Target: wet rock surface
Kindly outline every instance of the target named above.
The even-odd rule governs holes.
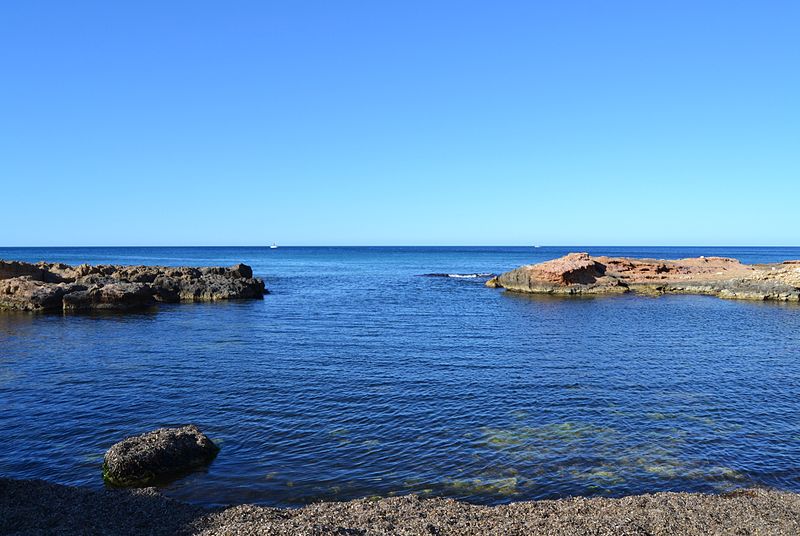
[[[28,480],[19,481],[0,478],[0,534],[140,534],[163,535],[183,534],[222,535],[423,535],[428,534],[451,535],[648,535],[795,535],[800,533],[800,496],[793,493],[758,489],[744,490],[722,495],[663,493],[631,496],[618,499],[577,497],[568,499],[520,502],[492,507],[474,505],[449,499],[421,499],[415,496],[319,503],[296,509],[280,509],[249,505],[215,509],[203,509],[163,497],[154,489],[95,491]]]
[[[16,261],[0,261],[0,309],[39,311],[66,310],[71,311],[110,310],[124,311],[154,306],[159,302],[206,301],[241,299],[261,299],[266,292],[263,280],[253,277],[252,268],[241,263],[230,267],[165,267],[151,266],[83,265],[74,267],[58,263],[41,263],[33,264]]]
[[[620,257],[594,257],[586,253],[571,253],[563,257],[537,264],[519,267],[489,280],[485,285],[492,288],[504,288],[510,291],[537,294],[577,295],[586,294],[615,294],[633,292],[653,295],[666,294],[705,294],[730,299],[785,301],[800,302],[800,261],[786,261],[782,263],[745,265],[735,259],[719,257],[703,257],[674,260],[624,258]]]
[[[217,455],[219,448],[193,424],[176,428],[163,428],[140,435],[127,438],[111,447],[105,454],[103,466],[103,476],[107,483],[120,487],[138,487],[151,485],[163,479],[184,474],[192,470],[209,464]]]

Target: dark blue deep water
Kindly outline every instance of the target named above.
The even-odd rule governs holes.
[[[427,273],[497,272],[563,255],[568,248],[137,248],[0,249],[0,258],[95,263],[209,265],[250,264],[272,292],[261,301],[161,306],[158,310],[122,315],[0,314],[0,475],[102,488],[100,467],[105,449],[125,436],[159,427],[194,422],[223,447],[212,466],[166,486],[167,495],[198,503],[256,502],[273,505],[295,505],[318,500],[413,493],[454,497],[485,503],[576,495],[621,495],[661,490],[720,491],[753,484],[800,491],[800,305],[727,301],[697,296],[547,299],[514,295],[482,287],[484,279],[419,277]],[[724,255],[755,263],[800,257],[800,248],[590,248],[593,254],[662,257]]]

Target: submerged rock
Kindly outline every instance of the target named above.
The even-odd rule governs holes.
[[[263,280],[253,277],[252,269],[243,263],[228,267],[166,267],[150,266],[82,265],[75,267],[58,263],[43,263],[33,264],[16,261],[0,261],[0,309],[85,311],[90,310],[128,310],[152,306],[159,302],[204,301],[239,299],[260,299],[266,292]]]
[[[161,479],[179,475],[209,464],[219,452],[219,447],[215,444],[193,424],[177,428],[163,428],[137,436],[127,438],[111,447],[105,454],[103,468],[103,477],[110,484],[122,487],[137,487],[148,486]]]
[[[563,257],[537,264],[523,266],[488,280],[485,286],[523,293],[572,295],[583,294],[615,294],[629,292],[657,295],[670,293],[681,294],[706,294],[731,299],[786,301],[800,301],[800,265],[796,260],[775,264],[746,265],[735,259],[719,257],[703,257],[674,260],[624,258],[620,257],[593,257],[586,253],[571,253]]]

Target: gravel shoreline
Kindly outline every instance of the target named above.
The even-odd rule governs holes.
[[[800,494],[754,488],[721,495],[682,493],[661,493],[625,497],[620,499],[586,498],[521,502],[492,507],[474,505],[449,499],[421,499],[415,496],[319,503],[296,509],[282,509],[245,505],[216,509],[206,509],[165,498],[153,488],[99,491],[53,484],[37,480],[16,480],[0,478],[0,534],[33,535],[101,534],[138,535],[370,535],[531,535],[793,535],[800,534]]]

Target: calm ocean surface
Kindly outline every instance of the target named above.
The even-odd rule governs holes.
[[[211,466],[165,487],[169,496],[209,505],[237,502],[296,505],[318,500],[411,493],[455,497],[483,503],[574,495],[619,495],[666,490],[715,492],[755,484],[800,491],[800,305],[728,301],[696,296],[547,299],[513,295],[482,287],[484,278],[419,277],[428,273],[502,272],[522,264],[546,260],[580,248],[0,248],[0,258],[88,263],[211,265],[250,264],[272,293],[262,301],[165,305],[153,311],[122,315],[0,314],[0,475],[100,488],[103,451],[123,437],[160,427],[194,422],[223,448]],[[733,256],[747,263],[800,258],[800,248],[588,248],[594,254],[673,258],[701,255]]]

